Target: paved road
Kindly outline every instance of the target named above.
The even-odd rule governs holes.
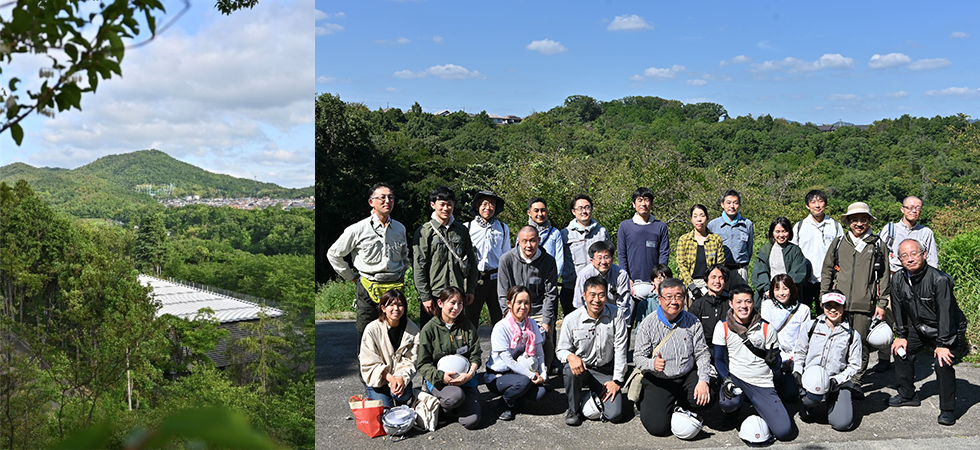
[[[363,387],[358,377],[356,335],[353,321],[318,321],[316,325],[316,445],[318,449],[377,448],[497,448],[520,449],[581,448],[726,448],[745,446],[732,427],[723,425],[717,407],[706,418],[707,425],[698,441],[682,441],[673,437],[662,438],[648,435],[637,416],[625,423],[615,424],[588,421],[578,428],[564,425],[566,398],[561,388],[550,394],[541,402],[518,414],[516,420],[509,422],[498,421],[495,414],[496,400],[481,386],[484,401],[483,420],[478,430],[466,430],[456,422],[430,433],[412,431],[404,440],[394,442],[386,438],[369,439],[357,430],[346,401],[350,396],[363,394]],[[803,423],[794,413],[793,420],[799,428],[799,436],[791,442],[775,443],[775,447],[791,449],[828,449],[947,450],[980,448],[980,414],[976,405],[980,400],[980,368],[964,363],[957,366],[957,425],[950,427],[937,426],[938,406],[938,387],[931,369],[924,358],[919,358],[916,384],[923,405],[916,408],[887,408],[887,399],[896,392],[887,385],[894,383],[894,373],[877,374],[869,373],[868,380],[872,385],[864,401],[856,402],[857,429],[849,432],[836,432],[825,423]],[[481,327],[480,332],[484,356],[489,354],[489,327]],[[420,378],[416,375],[415,386],[419,386]]]

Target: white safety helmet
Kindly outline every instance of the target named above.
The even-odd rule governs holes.
[[[809,397],[816,402],[821,402],[829,392],[830,382],[830,378],[826,371],[822,366],[812,365],[803,372],[802,379],[803,387]]]
[[[519,364],[531,372],[536,373],[540,372],[540,367],[538,362],[538,358],[534,356],[529,356],[526,354],[520,356],[517,360]]]
[[[470,367],[469,361],[463,356],[455,354],[451,354],[440,358],[437,364],[437,369],[445,373],[454,372],[459,374],[468,372]]]
[[[870,330],[867,337],[867,343],[871,346],[882,349],[889,348],[893,340],[893,331],[887,323],[876,318],[871,324]]]
[[[741,439],[750,445],[759,445],[764,444],[770,441],[772,437],[768,426],[764,420],[758,415],[751,415],[745,419],[742,423],[738,434]]]
[[[649,282],[639,281],[634,281],[632,286],[635,294],[636,298],[644,299],[651,293],[653,289],[653,285]]]
[[[587,419],[594,420],[598,420],[602,418],[604,408],[602,400],[596,393],[592,392],[584,399],[582,407],[582,413]]]
[[[400,436],[408,432],[414,424],[417,413],[411,408],[403,404],[402,406],[394,407],[385,412],[382,418],[382,423],[386,433],[390,436]]]
[[[685,410],[678,406],[675,409],[671,417],[671,431],[677,437],[684,440],[690,440],[695,438],[700,432],[703,426],[703,421],[696,413]]]

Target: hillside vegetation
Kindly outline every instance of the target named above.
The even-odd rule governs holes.
[[[37,168],[21,163],[14,163],[0,168],[0,180],[12,185],[22,178],[45,200],[57,209],[78,217],[91,218],[126,218],[132,215],[132,206],[137,205],[155,205],[157,198],[181,197],[189,195],[198,195],[203,198],[214,197],[234,198],[241,197],[262,197],[295,198],[313,195],[313,188],[293,189],[284,188],[277,185],[213,173],[176,159],[159,150],[144,150],[125,154],[105,156],[93,162],[75,169]],[[173,190],[165,197],[154,197],[143,191],[138,191],[136,187],[152,185],[154,189],[158,189],[173,183]]]

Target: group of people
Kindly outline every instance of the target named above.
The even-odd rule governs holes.
[[[953,280],[939,269],[936,244],[931,230],[918,223],[923,201],[910,196],[902,203],[903,219],[872,232],[874,217],[866,203],[852,203],[838,222],[826,214],[827,194],[815,189],[804,197],[810,215],[794,224],[780,216],[770,222],[766,242],[754,253],[754,223],[740,214],[741,196],[730,189],[718,199],[723,215],[708,221],[708,208],[697,204],[690,209],[693,230],[677,239],[676,277],[668,266],[670,247],[667,225],[652,216],[653,191],[640,187],[631,195],[635,215],[619,224],[615,247],[606,229],[593,218],[593,201],[586,195],[576,195],[568,206],[574,218],[563,230],[552,226],[546,200],[537,196],[527,201],[528,222],[518,230],[512,249],[510,228],[498,219],[506,202],[490,191],[477,192],[470,210],[473,220],[464,224],[454,220],[455,192],[442,185],[430,192],[431,219],[418,228],[409,242],[405,227],[390,217],[395,200],[392,188],[381,182],[370,189],[371,216],[349,227],[329,249],[328,260],[342,278],[355,281],[361,372],[368,396],[390,405],[411,403],[415,370],[421,374],[424,388],[439,400],[443,412],[469,429],[480,425],[479,383],[500,398],[497,414],[500,420],[511,420],[521,404],[544,397],[548,378],[561,374],[568,402],[565,423],[574,427],[587,418],[620,422],[628,405],[624,389],[629,388],[644,427],[653,435],[694,436],[678,431],[675,421],[690,421],[717,403],[727,420],[735,421],[748,403],[756,413],[742,424],[766,429],[762,435],[784,440],[793,438],[790,405],[799,402],[801,420],[824,414],[834,430],[853,428],[853,400],[861,399],[870,351],[879,350],[878,371],[888,371],[894,354],[898,393],[888,401],[894,407],[919,405],[913,384],[916,353],[931,347],[939,386],[940,424],[955,424],[955,360],[964,355],[966,320],[953,297]],[[402,291],[410,263],[421,306],[421,328],[405,316],[407,301]],[[490,354],[484,368],[477,328],[485,304],[493,325]],[[470,363],[468,368],[446,369],[439,362],[448,355],[459,355]],[[890,326],[887,344],[868,342],[870,330]],[[626,362],[630,338],[635,339],[632,375]],[[557,329],[559,304],[565,317]]]

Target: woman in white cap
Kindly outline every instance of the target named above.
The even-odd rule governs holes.
[[[491,334],[491,355],[487,362],[487,369],[484,381],[491,393],[502,396],[498,409],[499,420],[513,420],[514,416],[513,409],[523,401],[541,400],[545,393],[544,383],[547,378],[547,371],[544,363],[543,338],[537,323],[527,315],[531,310],[531,299],[527,287],[516,285],[509,288],[506,302],[508,309],[506,317],[495,325]]]
[[[802,395],[803,405],[800,412],[801,420],[812,421],[812,410],[823,404],[827,404],[827,416],[829,424],[836,430],[843,431],[850,430],[853,425],[852,385],[851,378],[859,369],[862,355],[861,336],[851,328],[844,316],[845,297],[839,290],[832,290],[822,296],[822,305],[824,313],[808,323],[801,331],[794,352],[793,374],[799,386],[805,386],[803,378],[808,369],[823,370],[829,378],[828,386],[820,386],[826,394],[821,394],[823,398],[816,398],[810,395]]]

